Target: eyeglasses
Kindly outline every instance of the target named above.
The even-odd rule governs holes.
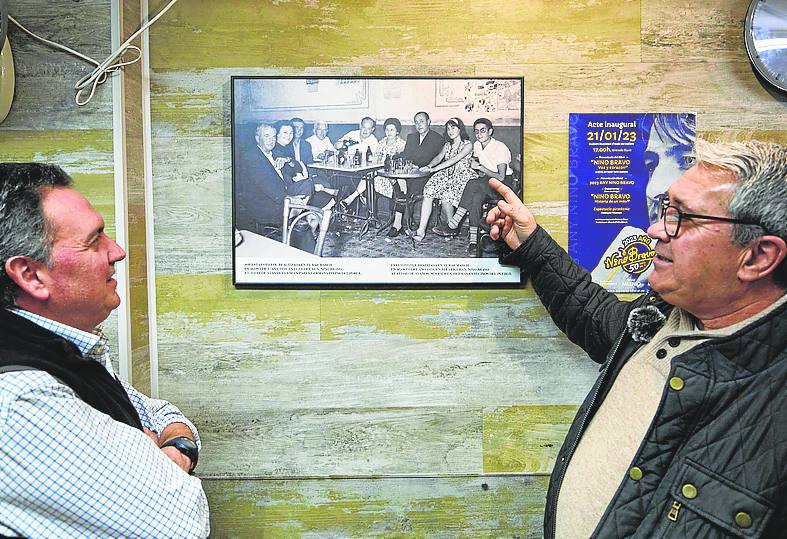
[[[752,225],[762,227],[760,224],[752,221],[725,217],[713,216],[689,213],[683,212],[674,206],[670,205],[669,199],[665,198],[661,200],[660,217],[664,223],[664,230],[668,237],[675,238],[679,233],[681,222],[685,219],[692,219],[713,220],[748,225]]]

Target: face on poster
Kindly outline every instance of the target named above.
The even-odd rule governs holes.
[[[490,239],[481,226],[472,234],[469,213],[484,208],[472,207],[454,231],[446,232],[446,227],[461,202],[465,188],[472,182],[486,184],[487,178],[478,172],[478,152],[486,153],[496,147],[495,159],[503,159],[512,175],[519,174],[523,139],[523,78],[259,77],[232,77],[233,232],[233,274],[236,287],[291,285],[393,285],[398,286],[515,285],[520,282],[519,270],[498,264],[499,245]],[[491,123],[494,143],[478,139],[473,127],[480,119]]]
[[[696,130],[696,118],[694,113],[617,113],[613,114],[570,114],[569,126],[569,254],[591,273],[594,280],[613,292],[643,292],[648,290],[647,279],[654,254],[655,241],[646,235],[649,224],[657,221],[659,204],[667,188],[691,166]]]

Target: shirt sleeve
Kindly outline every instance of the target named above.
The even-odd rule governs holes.
[[[121,382],[128,395],[131,402],[137,411],[143,426],[160,434],[170,423],[183,423],[187,425],[192,432],[195,442],[201,451],[201,441],[197,429],[182,413],[176,406],[165,400],[151,398],[141,393],[125,381],[121,379]]]
[[[103,538],[107,537],[204,538],[209,534],[208,504],[199,479],[183,472],[141,431],[112,419],[78,399],[73,391],[44,372],[28,373],[5,374],[27,380],[0,418],[0,521],[26,537],[70,537]]]

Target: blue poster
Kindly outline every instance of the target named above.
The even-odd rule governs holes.
[[[645,233],[649,225],[658,220],[659,206],[665,190],[691,165],[696,132],[696,116],[692,113],[590,113],[569,115],[569,224],[568,253],[591,273],[593,280],[612,292],[644,292],[648,290],[647,279],[655,252],[655,241]]]

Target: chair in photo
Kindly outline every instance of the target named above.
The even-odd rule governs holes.
[[[490,236],[490,228],[485,220],[488,213],[503,198],[497,196],[487,196],[481,207],[481,225],[479,231],[479,235],[475,253],[475,257],[483,257],[486,253],[490,256],[497,256],[495,243]],[[510,183],[509,187],[516,193],[518,197],[522,198],[522,188],[521,173],[518,168],[512,166],[513,174],[510,181],[505,183]]]
[[[332,209],[324,209],[304,203],[296,197],[287,196],[284,201],[283,212],[282,243],[294,246],[318,256],[322,256],[323,247],[333,213]]]

